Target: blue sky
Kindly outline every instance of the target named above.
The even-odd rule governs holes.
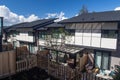
[[[49,14],[47,13],[53,14],[51,13],[56,14],[54,13],[59,14],[61,12],[63,12],[65,17],[69,18],[75,16],[79,11],[84,4],[87,8],[88,8],[89,12],[96,11],[94,12],[107,11],[113,10],[117,7],[120,7],[120,0],[0,0],[0,6],[4,5],[8,8],[9,8],[10,11],[18,15],[22,15],[26,17],[31,16],[29,15],[33,14],[38,17],[40,18],[44,18],[48,16],[47,14]]]

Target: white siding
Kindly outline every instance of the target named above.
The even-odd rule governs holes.
[[[101,40],[101,47],[103,48],[116,49],[117,39],[113,39],[103,38]]]
[[[69,39],[69,41],[66,41],[66,44],[73,44],[83,46],[81,45],[86,46],[98,47],[102,48],[115,49],[116,49],[117,41],[117,39],[105,38],[101,38],[101,29],[106,30],[117,30],[117,23],[76,23],[76,25],[74,24],[73,23],[72,28],[73,26],[74,25],[76,29],[75,32],[75,38],[73,37],[70,39],[67,37],[65,38]],[[69,26],[70,28],[70,25]],[[75,43],[74,41],[75,40]]]
[[[82,45],[83,42],[82,41],[83,37],[82,39],[83,31],[84,30],[76,30],[75,35],[75,44],[78,45]]]
[[[34,42],[33,37],[34,36],[29,36],[28,33],[20,33],[20,34],[16,36],[16,39],[20,41],[33,42]]]

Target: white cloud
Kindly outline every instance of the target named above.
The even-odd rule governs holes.
[[[114,10],[116,11],[120,10],[120,7],[116,7]]]
[[[22,22],[29,22],[39,19],[39,17],[33,14],[29,15],[31,16],[26,17],[22,15],[19,15],[11,11],[10,10],[9,8],[4,5],[1,5],[0,8],[0,16],[3,17],[4,17],[4,24],[6,25],[10,25]]]
[[[59,12],[61,13],[48,13],[46,19],[53,18],[57,18],[59,19],[55,20],[57,22],[68,18],[66,16],[65,18],[65,13],[63,12]]]

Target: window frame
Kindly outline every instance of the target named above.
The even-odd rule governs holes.
[[[95,62],[94,60],[95,64],[95,68],[96,66],[96,58],[97,60],[96,52],[101,52],[101,65],[100,69],[103,69],[103,63],[104,65],[103,61],[104,62],[103,60],[104,54],[108,54],[108,65],[107,69],[109,70],[110,69],[111,57],[111,52],[110,51],[98,50],[94,50],[95,56],[94,54]]]
[[[105,29],[101,30],[101,38],[109,38],[116,39],[118,35],[118,30],[103,30]],[[114,31],[115,34],[110,35],[111,31],[112,33]]]
[[[45,38],[47,34],[46,32],[42,31],[40,32],[39,33],[39,39],[45,40]]]

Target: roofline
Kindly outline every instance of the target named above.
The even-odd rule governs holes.
[[[96,23],[107,22],[107,23],[112,22],[120,22],[120,19],[119,21],[115,20],[117,21],[87,21],[83,22],[85,21],[81,22],[59,22],[60,24],[64,24],[77,23]]]

